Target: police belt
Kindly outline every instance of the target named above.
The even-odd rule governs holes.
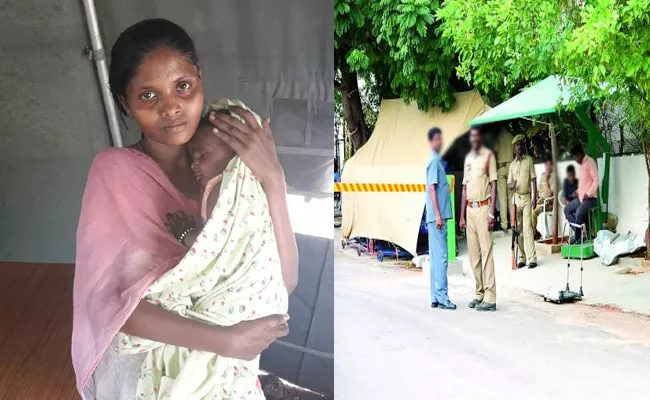
[[[480,207],[489,205],[489,199],[485,199],[487,200],[479,201],[473,201],[467,200],[467,207],[474,208],[480,208]]]

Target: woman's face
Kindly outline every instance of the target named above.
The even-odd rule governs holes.
[[[134,77],[129,84],[123,104],[129,116],[136,121],[146,137],[159,143],[169,145],[184,145],[192,138],[200,121],[204,98],[201,79],[199,69],[178,52],[168,48],[159,48],[145,56]]]

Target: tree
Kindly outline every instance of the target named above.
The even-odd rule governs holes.
[[[441,23],[440,30],[443,38],[458,55],[458,76],[464,79],[480,93],[488,105],[495,106],[517,94],[524,88],[561,70],[557,60],[557,54],[564,46],[566,39],[580,22],[580,6],[573,0],[492,0],[482,1],[460,0],[446,0],[437,13],[437,18]],[[541,116],[540,120],[553,124],[558,135],[558,151],[586,138],[586,132],[572,113],[560,113]],[[514,133],[523,133],[529,136],[540,130],[529,120],[517,119],[505,122],[507,129]],[[545,141],[540,137],[532,141],[539,144]]]
[[[421,0],[334,0],[335,29],[335,46],[336,90],[340,95],[341,107],[349,136],[355,150],[364,144],[370,134],[369,126],[364,114],[364,106],[359,88],[359,78],[363,79],[368,89],[368,97],[377,101],[382,98],[402,98],[406,101],[415,101],[420,109],[425,110],[437,106],[448,109],[454,104],[453,91],[465,86],[455,77],[454,71],[456,62],[454,53],[441,38],[434,15],[439,7],[439,1]]]
[[[438,10],[437,17],[442,23],[441,28],[443,38],[449,41],[459,60],[458,75],[474,86],[481,93],[488,104],[495,105],[511,97],[530,84],[557,73],[559,69],[554,57],[564,44],[566,37],[573,31],[579,16],[579,7],[571,0],[489,0],[483,1],[461,0],[446,0],[443,7]],[[545,115],[542,119],[552,122],[554,127],[560,122],[562,126],[572,127],[570,116],[564,113],[556,115]],[[539,126],[531,126],[531,122],[518,119],[507,124],[527,133],[539,131]],[[556,196],[554,203],[554,228],[553,241],[557,240],[558,209]],[[559,146],[555,143],[556,136],[551,136],[553,161],[557,162],[557,150]],[[572,137],[580,131],[564,131],[562,138]],[[533,142],[542,143],[544,138],[538,135]],[[547,154],[537,154],[543,158]],[[534,146],[539,151],[541,146]]]
[[[559,60],[565,75],[582,84],[599,105],[607,104],[624,110],[625,118],[623,122],[636,137],[643,151],[648,176],[650,180],[650,63],[647,58],[650,53],[650,0],[596,0],[587,4],[581,14],[583,24],[573,31],[559,55]],[[650,208],[650,181],[648,197]]]
[[[495,105],[511,97],[529,84],[558,72],[559,68],[555,62],[555,55],[562,47],[566,37],[572,32],[577,20],[579,9],[569,0],[562,1],[552,0],[513,0],[509,1],[497,0],[478,1],[466,0],[447,0],[437,13],[437,18],[442,22],[441,29],[443,38],[449,41],[451,46],[459,55],[458,75],[476,87],[490,105]]]

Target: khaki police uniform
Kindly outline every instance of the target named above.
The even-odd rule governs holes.
[[[493,153],[483,146],[477,153],[471,152],[465,158],[463,181],[465,187],[467,204],[466,209],[466,228],[469,256],[475,278],[476,288],[475,295],[477,300],[492,304],[496,304],[496,292],[493,253],[493,242],[492,233],[489,229],[488,225],[491,191],[491,182],[497,181],[497,174],[496,161]]]
[[[518,240],[519,252],[520,256],[519,263],[537,263],[537,258],[534,240],[532,205],[531,192],[532,180],[537,178],[536,177],[533,159],[529,155],[525,155],[520,159],[515,158],[510,165],[509,169],[508,180],[509,185],[516,181],[516,186],[514,192],[514,202],[516,207],[517,221],[517,228],[520,234]]]
[[[513,147],[512,142],[513,138],[512,134],[505,130],[502,130],[497,137],[496,149],[497,153],[497,191],[501,228],[505,230],[508,228],[508,212],[512,204],[512,192],[507,189],[507,180],[510,162],[513,160]]]
[[[537,229],[537,224],[538,216],[543,212],[545,207],[547,212],[551,212],[553,209],[553,198],[557,193],[558,182],[555,174],[553,171],[549,176],[548,172],[544,172],[541,177],[540,181],[538,182],[539,186],[539,199],[533,211],[533,228],[535,232]]]

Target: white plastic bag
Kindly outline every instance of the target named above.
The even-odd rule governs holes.
[[[608,266],[616,263],[621,255],[630,254],[635,252],[645,247],[645,242],[642,236],[629,232],[625,235],[605,230],[600,230],[594,242],[594,252],[599,255],[601,263]]]

